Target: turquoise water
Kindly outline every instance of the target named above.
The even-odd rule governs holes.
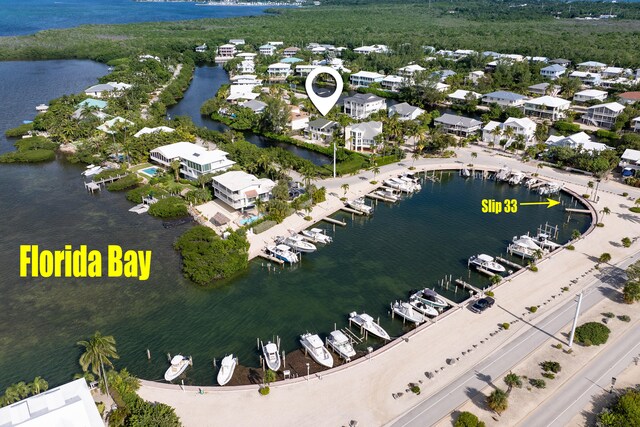
[[[153,177],[154,176],[156,175],[159,169],[158,167],[148,167],[150,168],[142,169],[141,171],[148,175]]]
[[[250,224],[256,221],[262,217],[262,215],[255,215],[245,218],[243,218],[239,221],[241,225],[245,225]]]

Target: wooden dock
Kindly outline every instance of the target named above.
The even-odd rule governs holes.
[[[547,184],[549,183],[545,181],[541,181],[534,184],[527,188],[532,189],[534,189],[543,185]]]
[[[384,197],[371,193],[369,194],[367,194],[366,197],[377,200],[387,202],[394,203],[398,201],[396,200],[394,200]]]
[[[129,175],[130,174],[126,173],[121,175],[119,174],[115,176],[109,177],[104,178],[98,181],[92,181],[96,184],[103,184],[112,182],[121,178],[125,177]]]
[[[282,265],[284,264],[284,261],[282,260],[267,254],[263,252],[259,252],[258,255],[260,257],[276,263]]]
[[[470,290],[477,294],[481,294],[483,291],[480,289],[472,285],[467,283],[460,279],[455,279],[455,281],[454,282],[459,285],[466,289]]]
[[[97,190],[98,191],[100,191],[100,185],[92,181],[90,182],[85,182],[85,188],[87,191],[91,191],[92,193]]]
[[[500,262],[509,266],[519,269],[524,268],[522,265],[516,263],[506,259],[500,257],[496,257],[495,259]]]
[[[340,208],[342,211],[347,212],[352,214],[363,215],[367,215],[363,212],[355,209],[350,208],[346,206],[344,206]]]
[[[587,214],[591,214],[591,211],[587,209],[566,208],[565,208],[566,213],[567,212],[580,213]]]
[[[477,271],[490,277],[492,277],[496,275],[496,273],[494,273],[481,267],[477,266],[476,269]]]
[[[341,226],[345,226],[347,225],[346,222],[345,222],[328,217],[326,217],[322,219],[322,220],[332,224],[340,225]]]

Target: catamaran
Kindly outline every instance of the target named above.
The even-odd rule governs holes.
[[[473,265],[480,268],[493,272],[502,273],[506,271],[505,267],[500,264],[496,262],[494,258],[488,255],[484,254],[478,254],[480,255],[475,255],[469,258],[468,265]]]
[[[166,381],[171,381],[181,375],[187,368],[190,364],[190,359],[181,355],[175,355],[171,360],[171,365],[165,373],[164,377]]]
[[[288,236],[280,236],[276,238],[276,243],[286,245],[294,250],[300,252],[310,253],[316,251],[317,247],[311,243],[307,242],[302,236],[298,235],[292,235]]]
[[[353,347],[349,339],[341,330],[336,330],[331,332],[327,340],[328,346],[332,348],[338,355],[348,361],[350,361],[352,357],[356,355],[356,352]]]
[[[348,315],[351,321],[365,330],[369,333],[374,335],[385,340],[390,340],[390,336],[382,327],[377,324],[371,316],[365,313],[357,314],[356,312],[352,312]]]
[[[373,211],[373,207],[366,204],[366,203],[363,197],[361,197],[354,200],[346,202],[347,206],[348,206],[356,210],[365,214],[366,215],[370,215]]]
[[[318,243],[327,244],[332,242],[332,237],[325,234],[324,230],[317,228],[312,228],[309,230],[302,230],[302,235],[313,240],[313,241]]]
[[[323,344],[322,341],[317,334],[306,333],[301,336],[300,341],[301,344],[312,358],[318,363],[323,366],[330,368],[332,367],[334,362],[333,358],[329,352]]]
[[[409,298],[409,303],[413,309],[426,316],[430,316],[435,317],[439,314],[437,310],[433,307],[424,303],[416,297]]]
[[[300,260],[299,259],[296,253],[292,252],[290,247],[283,244],[279,244],[275,246],[267,246],[266,251],[273,256],[283,261],[291,264],[296,263]]]
[[[448,307],[449,305],[442,297],[433,290],[428,288],[424,289],[414,293],[410,298],[418,298],[420,301],[437,309],[443,309]]]
[[[414,311],[412,307],[409,303],[397,301],[391,304],[391,308],[393,312],[410,322],[412,322],[418,325],[426,320],[422,314]]]
[[[266,345],[264,343],[262,346],[262,350],[264,358],[266,364],[268,369],[270,369],[274,372],[279,370],[281,366],[281,359],[277,345],[269,341]]]
[[[237,360],[233,357],[233,353],[224,357],[221,362],[221,366],[217,376],[217,381],[220,386],[223,386],[228,383],[231,379],[234,371],[237,365]]]

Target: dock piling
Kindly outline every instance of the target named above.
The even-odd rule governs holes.
[[[151,360],[151,356],[150,351],[148,348],[146,351],[147,352],[147,356],[148,360]]]

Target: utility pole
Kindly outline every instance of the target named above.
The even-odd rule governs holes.
[[[336,178],[336,143],[334,140],[333,149],[333,178]]]
[[[576,328],[579,314],[582,300],[583,298],[583,293],[581,292],[578,296],[578,300],[577,304],[576,311],[572,327],[570,334],[568,346],[571,348],[573,343]]]

